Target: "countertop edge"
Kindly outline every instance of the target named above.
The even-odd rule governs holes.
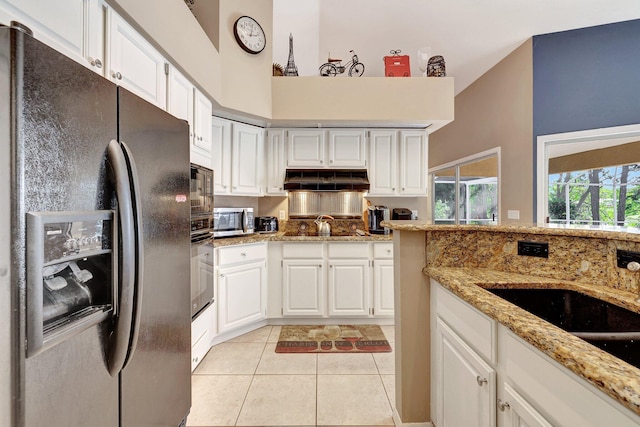
[[[425,275],[435,280],[447,289],[483,313],[501,324],[548,356],[591,384],[636,414],[640,416],[640,370],[629,364],[599,349],[505,300],[494,295],[482,288],[483,285],[495,284],[514,287],[520,284],[530,287],[559,287],[576,290],[593,295],[593,286],[585,285],[569,281],[557,280],[541,277],[482,270],[479,275],[477,269],[425,267],[423,271]],[[616,294],[624,291],[615,291],[610,294],[614,299]],[[627,297],[634,295],[626,291]],[[488,278],[495,275],[495,281]],[[587,354],[594,357],[583,356]]]
[[[577,226],[572,227],[550,226],[523,225],[437,225],[418,220],[391,220],[389,221],[383,221],[381,225],[392,230],[401,231],[423,232],[430,231],[477,231],[503,233],[515,233],[564,236],[581,237],[600,238],[612,240],[621,240],[633,242],[640,242],[640,229],[624,228],[597,229],[593,228]]]
[[[320,236],[287,236],[282,232],[265,234],[256,233],[249,235],[234,237],[215,238],[211,240],[214,247],[222,247],[246,244],[269,242],[322,242],[326,241],[331,242],[393,242],[392,234],[387,235],[353,236],[330,236],[326,237]]]

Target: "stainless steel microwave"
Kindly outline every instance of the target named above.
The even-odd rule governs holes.
[[[250,234],[254,233],[254,208],[213,208],[213,233],[214,237],[224,237]]]

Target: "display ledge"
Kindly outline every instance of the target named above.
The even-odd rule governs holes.
[[[409,78],[365,77],[354,78],[344,77],[321,77],[272,77],[272,127],[372,127],[408,127],[427,128],[431,133],[454,120],[454,79],[449,77],[413,77]]]
[[[505,300],[488,292],[484,288],[549,288],[573,290],[620,305],[636,312],[640,312],[640,304],[635,299],[635,294],[621,290],[535,276],[481,269],[438,267],[425,267],[424,274],[437,282],[477,309],[500,323],[556,361],[640,416],[640,370],[608,353],[601,350]]]
[[[330,236],[326,237],[320,236],[291,236],[285,235],[285,232],[279,232],[277,233],[264,234],[256,233],[244,236],[219,238],[212,240],[214,247],[222,247],[235,245],[256,243],[272,241],[312,242],[323,241],[352,242],[392,242],[392,234],[385,235],[353,236]]]

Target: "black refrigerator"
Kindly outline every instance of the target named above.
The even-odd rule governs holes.
[[[188,125],[33,39],[27,30],[14,24],[0,27],[0,399],[0,425],[23,427],[108,427],[181,426],[185,421],[191,404],[190,369],[190,177]]]

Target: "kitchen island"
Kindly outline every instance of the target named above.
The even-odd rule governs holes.
[[[433,292],[451,296],[470,310],[471,316],[479,316],[471,329],[484,322],[488,325],[486,354],[481,362],[487,362],[494,371],[494,383],[484,387],[495,403],[487,414],[490,424],[496,424],[496,405],[502,418],[509,410],[501,383],[495,383],[495,371],[500,382],[509,375],[509,353],[502,350],[501,343],[521,341],[542,355],[531,357],[531,370],[535,371],[533,360],[557,366],[574,376],[569,381],[586,384],[588,394],[612,407],[630,425],[640,425],[640,369],[629,364],[483,289],[489,287],[563,288],[577,290],[640,314],[640,305],[637,301],[639,274],[616,266],[617,249],[640,252],[640,234],[598,230],[511,226],[484,227],[480,226],[437,226],[419,222],[391,221],[382,224],[394,229],[394,248],[396,295],[396,423],[422,423],[436,419],[443,406],[439,396],[436,378],[442,374],[436,359],[442,348],[438,348],[438,331],[449,326],[438,327],[434,324],[440,317]],[[548,242],[548,258],[517,255],[518,241]],[[535,401],[535,386],[525,390],[550,421],[536,425],[563,424],[542,399]],[[556,400],[561,410],[566,397],[568,406],[575,397],[562,396]],[[477,382],[480,390],[487,379],[479,374]],[[512,412],[516,412],[516,406],[512,402]]]

